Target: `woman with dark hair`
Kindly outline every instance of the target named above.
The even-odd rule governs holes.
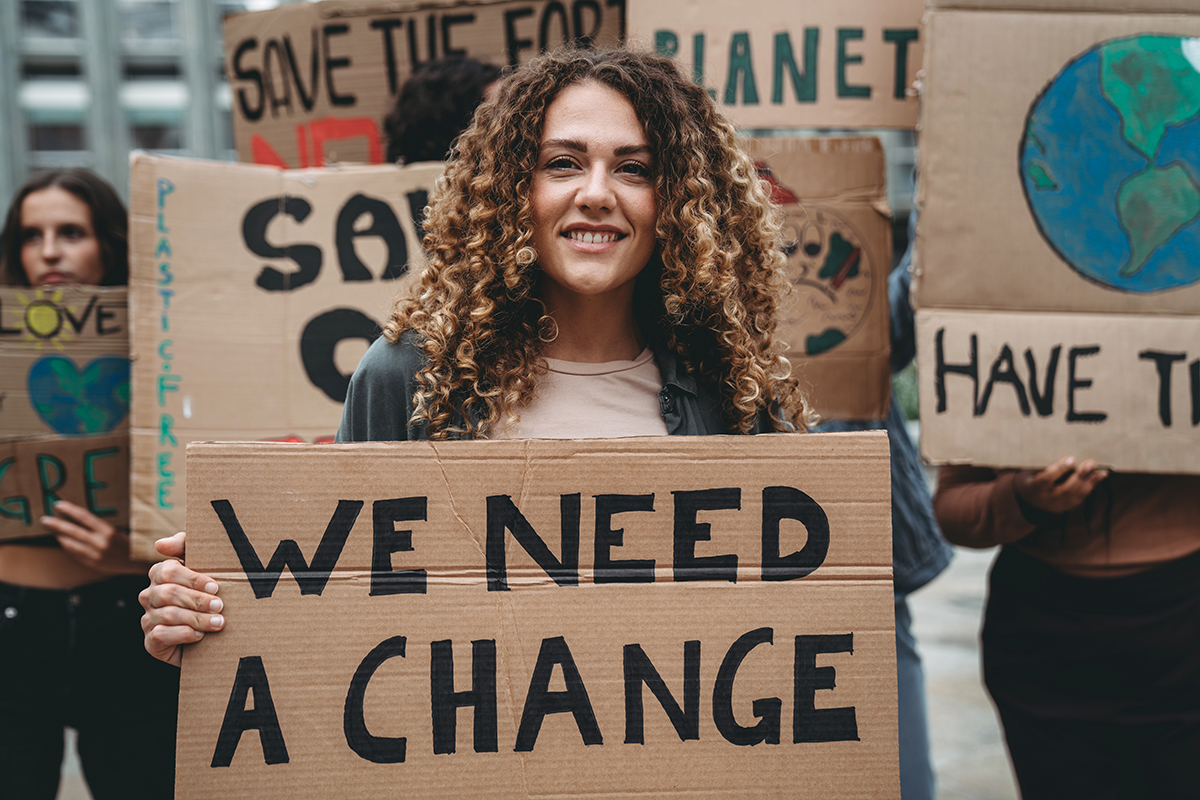
[[[0,544],[0,765],[0,798],[52,799],[57,795],[66,727],[76,728],[82,769],[94,798],[170,798],[173,786],[174,712],[179,675],[145,655],[136,613],[138,592],[146,585],[145,564],[130,560],[128,534],[71,502],[58,501],[53,515],[39,519],[49,536]],[[59,284],[124,285],[127,281],[127,219],[124,206],[107,182],[86,170],[68,169],[37,174],[16,192],[0,237],[0,274],[8,285],[40,287]]]
[[[774,336],[777,294],[783,287],[780,219],[749,158],[736,143],[734,131],[702,88],[680,74],[673,61],[647,52],[566,50],[537,58],[504,80],[457,142],[426,218],[428,265],[411,293],[398,299],[383,335],[362,359],[351,383],[338,436],[341,442],[467,438],[563,438],[751,433],[802,429],[809,411]],[[151,568],[152,587],[142,593],[147,650],[158,657],[179,664],[180,647],[224,626],[216,582],[172,560]],[[156,544],[163,555],[182,556],[185,537],[181,533]]]
[[[467,57],[448,57],[427,62],[416,68],[400,88],[393,108],[383,122],[387,140],[387,158],[388,162],[409,164],[424,161],[441,161],[446,158],[454,140],[469,124],[475,110],[499,79],[502,71],[497,67]]]
[[[68,282],[107,286],[124,286],[128,281],[127,215],[124,206],[112,187],[97,175],[85,169],[68,168],[45,171],[34,175],[16,193],[7,213],[0,242],[0,283],[17,286],[29,286],[57,282]],[[77,241],[98,248],[98,261],[93,261],[88,253],[75,258]],[[46,217],[61,222],[61,229],[50,230],[39,223],[43,216],[56,214],[60,217]]]

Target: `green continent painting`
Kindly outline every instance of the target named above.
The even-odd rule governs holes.
[[[1020,150],[1020,169],[1026,198],[1043,237],[1072,268],[1091,280],[1120,291],[1142,293],[1178,288],[1200,282],[1200,39],[1159,35],[1142,35],[1100,43],[1066,65],[1031,106]]]

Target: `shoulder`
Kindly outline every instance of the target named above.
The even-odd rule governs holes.
[[[419,335],[407,329],[394,344],[382,336],[375,340],[361,359],[351,381],[368,382],[372,385],[393,384],[398,381],[410,382],[424,362]]]
[[[337,436],[338,441],[394,441],[414,438],[408,422],[412,415],[412,400],[416,385],[416,375],[424,363],[419,334],[406,330],[395,343],[381,337],[372,344],[360,361],[350,381],[344,405],[342,423]]]

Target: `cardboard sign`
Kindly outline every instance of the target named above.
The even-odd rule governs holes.
[[[439,0],[411,0],[396,2],[325,0],[321,2],[282,5],[271,10],[228,17],[224,24],[226,72],[230,77],[234,134],[239,160],[283,167],[318,167],[331,162],[381,163],[387,147],[380,122],[390,111],[400,86],[417,66],[435,58],[466,56],[499,66],[522,64],[538,53],[574,41],[613,45],[624,35],[625,0],[478,0],[456,3]]]
[[[128,525],[129,415],[130,391],[129,333],[126,289],[70,285],[39,288],[0,287],[0,540],[44,535],[37,518],[50,512],[55,499],[65,499],[83,506],[118,526]]]
[[[37,520],[41,515],[52,515],[55,501],[63,499],[81,506],[119,528],[127,528],[129,519],[129,435],[127,431],[120,434],[76,437],[54,436],[0,439],[0,541],[42,536],[48,533]]]
[[[327,442],[336,432],[350,375],[389,312],[404,276],[413,275],[424,257],[416,227],[442,165],[380,166],[286,172],[271,168],[155,156],[135,155],[131,169],[131,287],[137,313],[133,321],[133,553],[152,558],[154,539],[184,529],[184,448],[189,441],[268,439]]]
[[[919,101],[910,89],[923,60],[922,0],[817,0],[798,3],[781,0],[752,0],[736,3],[708,0],[683,3],[642,0],[629,4],[629,39],[634,43],[674,57],[709,92],[733,122],[750,129],[810,127],[849,128],[916,128]]]
[[[176,797],[376,798],[402,791],[418,797],[687,796],[836,798],[899,798],[887,440],[879,433],[568,441],[503,441],[342,445],[194,444],[188,448],[188,565],[218,579],[226,606],[227,628],[188,648],[183,658]]]
[[[55,287],[0,287],[0,437],[43,435],[93,435],[127,430],[130,395],[129,335],[127,289],[70,285]]]
[[[1150,0],[1122,4],[1125,14],[1106,13],[1112,3],[1096,3],[1093,12],[1074,0],[1042,4],[1038,11],[1013,13],[1014,2],[964,9],[938,3],[929,18],[930,43],[922,135],[917,298],[922,437],[925,456],[936,462],[971,462],[1003,467],[1040,468],[1069,453],[1125,471],[1200,473],[1200,236],[1200,15],[1173,13],[1179,6]]]
[[[777,334],[788,346],[788,356],[797,368],[807,396],[817,412],[825,419],[879,419],[886,416],[890,390],[889,333],[887,277],[891,264],[891,224],[886,198],[885,160],[880,141],[870,137],[797,139],[751,139],[746,146],[758,165],[760,175],[770,183],[773,201],[785,208],[788,270],[792,290],[782,301]]]

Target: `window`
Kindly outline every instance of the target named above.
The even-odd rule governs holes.
[[[79,36],[79,13],[77,0],[21,0],[20,14],[22,35],[26,36],[52,38],[75,38]]]
[[[86,139],[84,127],[80,124],[62,123],[45,123],[28,125],[30,151],[78,151],[86,149]]]

